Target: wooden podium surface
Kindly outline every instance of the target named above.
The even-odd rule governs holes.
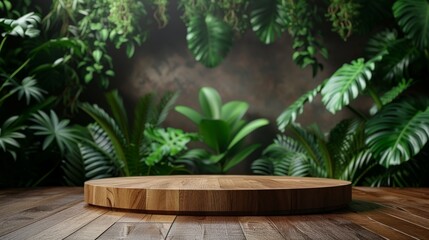
[[[429,188],[382,188],[352,187],[353,199],[346,208],[326,213],[278,216],[218,216],[162,215],[115,210],[89,205],[83,201],[83,188],[59,187],[42,188],[0,189],[0,238],[9,240],[16,239],[44,239],[87,240],[136,239],[212,239],[268,240],[291,239],[335,239],[339,240],[350,239],[429,239]]]
[[[179,214],[216,215],[267,215],[290,214],[309,213],[329,211],[345,207],[351,200],[351,182],[321,178],[308,178],[277,176],[214,175],[198,175],[182,176],[158,176],[136,177],[112,178],[87,181],[84,188],[85,201],[92,205],[119,209],[123,209],[153,213]]]

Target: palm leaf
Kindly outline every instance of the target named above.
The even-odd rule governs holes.
[[[154,120],[153,118],[153,123],[158,126],[163,122],[165,121],[169,112],[173,107],[179,95],[178,93],[174,92],[172,93],[166,93],[161,99],[156,109],[155,108],[156,112]]]
[[[409,39],[410,39],[422,50],[427,49],[429,42],[429,2],[426,0],[397,0],[393,6],[393,12],[398,24]]]
[[[22,80],[21,84],[17,84],[13,90],[11,91],[15,92],[15,90],[18,94],[18,99],[21,99],[24,95],[25,97],[27,106],[32,98],[39,102],[43,101],[43,93],[47,92],[37,86],[37,81],[32,77],[27,77]]]
[[[296,120],[297,116],[301,114],[303,110],[305,103],[310,102],[312,102],[315,96],[319,93],[323,86],[323,84],[321,84],[314,89],[306,93],[299,98],[286,109],[285,109],[277,119],[277,121],[278,129],[283,132],[289,124],[294,122]]]
[[[36,123],[28,128],[35,130],[35,135],[40,135],[46,137],[43,143],[43,148],[44,150],[55,141],[62,153],[65,153],[66,148],[68,151],[72,145],[77,142],[77,135],[74,129],[68,126],[69,122],[67,119],[59,120],[55,112],[51,110],[49,115],[41,111],[33,115],[32,121]]]
[[[84,180],[85,182],[85,170],[83,160],[81,154],[80,156],[80,151],[77,145],[76,145],[72,150],[66,153],[63,160],[62,161],[61,168],[63,172],[63,179],[66,185],[71,186],[83,186]]]
[[[129,131],[129,124],[128,119],[122,98],[119,95],[117,90],[114,90],[107,93],[106,93],[105,97],[113,115],[113,117],[120,128],[126,139],[129,139],[129,135],[128,137]]]
[[[285,30],[287,26],[284,18],[286,10],[285,6],[282,1],[276,0],[266,0],[264,1],[253,1],[252,3],[253,5],[251,13],[250,20],[252,27],[252,29],[256,34],[262,43],[268,44],[273,43],[276,39],[280,37]]]
[[[79,144],[80,153],[83,159],[85,170],[85,179],[96,179],[117,176],[115,165],[110,161],[109,157],[104,154],[96,146],[88,144],[82,145],[84,144]]]
[[[20,146],[18,139],[26,138],[24,134],[19,131],[22,130],[26,127],[25,126],[17,124],[18,116],[11,116],[3,123],[0,129],[0,146],[3,151],[8,152],[12,155],[15,160],[16,158],[16,152],[12,149],[15,148],[19,148]]]
[[[116,156],[119,160],[126,164],[127,162],[125,154],[125,148],[124,150],[126,144],[124,135],[115,121],[102,109],[96,105],[91,105],[87,103],[84,103],[81,108],[97,122],[101,128],[103,128],[106,133],[109,137],[115,150]],[[128,172],[128,168],[129,167],[125,166],[125,172]]]
[[[291,130],[294,136],[294,138],[301,146],[308,158],[309,173],[311,176],[324,177],[333,177],[333,160],[332,160],[326,144],[325,136],[316,128],[305,129],[297,125],[292,125]]]
[[[380,166],[374,169],[375,174],[366,178],[364,183],[373,187],[380,187],[384,186],[395,187],[416,187],[413,180],[414,180],[416,176],[419,176],[418,171],[419,165],[413,161],[409,161],[395,166],[391,166],[387,168]]]
[[[214,67],[220,64],[229,51],[232,45],[233,32],[230,26],[222,20],[209,14],[207,16],[199,15],[191,17],[187,29],[187,35],[188,47],[195,59],[208,67]]]
[[[274,143],[269,146],[264,150],[262,158],[255,160],[252,164],[252,171],[257,174],[272,175],[306,176],[310,175],[309,174],[309,170],[308,157],[305,153],[305,149],[296,141],[290,137],[282,136],[278,136]]]
[[[96,123],[87,125],[88,133],[89,131],[92,141],[84,140],[79,144],[79,148],[82,159],[84,166],[86,179],[95,179],[114,176],[118,175],[121,170],[124,170],[125,163],[119,160],[116,155],[115,149],[113,145],[109,136],[105,130]]]
[[[135,105],[134,113],[133,126],[131,136],[131,143],[135,144],[135,145],[139,146],[142,144],[144,137],[144,131],[146,127],[146,126],[149,122],[150,118],[153,113],[154,109],[153,104],[154,98],[153,94],[147,94],[142,97],[139,100],[136,106]]]
[[[372,73],[375,67],[374,61],[364,62],[364,59],[361,58],[354,61],[350,64],[345,64],[339,69],[329,78],[324,86],[321,91],[322,97],[322,101],[330,112],[334,113],[340,110],[345,106],[349,104],[351,100],[355,99],[366,87],[368,81],[371,79]]]
[[[397,165],[407,161],[419,152],[427,142],[429,137],[429,99],[424,99],[414,100],[410,99],[399,102],[390,104],[385,107],[371,119],[367,122],[366,131],[367,138],[366,142],[378,160],[380,164],[386,167],[393,165]]]

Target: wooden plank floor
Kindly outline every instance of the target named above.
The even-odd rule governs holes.
[[[268,239],[423,239],[429,239],[429,189],[425,188],[406,189],[353,187],[353,200],[348,208],[338,211],[320,214],[280,216],[191,216],[157,215],[116,211],[112,211],[108,209],[89,206],[83,202],[83,188],[52,187],[51,188],[17,189],[0,190],[0,239],[156,239],[253,239],[257,240]]]

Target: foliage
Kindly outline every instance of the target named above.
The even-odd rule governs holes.
[[[255,173],[262,174],[268,174],[298,176],[308,176],[336,178],[353,181],[356,184],[360,182],[363,173],[369,170],[373,167],[371,153],[367,150],[364,140],[364,130],[362,122],[350,120],[343,120],[330,132],[328,140],[316,127],[305,129],[294,124],[291,128],[294,138],[283,135],[279,135],[272,145],[271,145],[264,150],[262,158],[257,160],[252,164],[252,168]]]
[[[216,17],[211,15],[204,16],[200,15],[201,16],[195,16],[190,19],[187,32],[188,47],[197,61],[201,62],[208,67],[214,67],[218,65],[228,52],[232,44],[232,31],[229,25]]]
[[[252,8],[251,17],[250,21],[252,25],[252,29],[257,35],[261,42],[268,44],[273,43],[276,39],[280,37],[287,27],[285,19],[287,8],[285,1],[270,0],[268,1],[255,1]]]
[[[366,130],[367,138],[366,140],[373,153],[378,157],[380,164],[386,167],[399,164],[409,160],[419,152],[425,145],[428,141],[429,137],[429,99],[410,99],[405,101],[395,102],[384,107],[372,118],[367,123]]]
[[[117,176],[128,176],[162,174],[187,173],[185,166],[177,161],[177,157],[185,150],[188,142],[193,139],[193,135],[185,133],[180,130],[170,128],[164,129],[157,127],[165,118],[167,112],[177,98],[177,94],[167,94],[161,99],[159,105],[155,104],[153,95],[149,94],[142,96],[135,107],[133,121],[129,121],[123,102],[117,91],[111,91],[106,94],[106,99],[111,112],[111,115],[95,104],[84,103],[81,108],[96,121],[87,126],[87,134],[84,133],[78,146],[81,159],[76,152],[66,158],[64,168],[66,181],[74,184],[82,182],[82,170],[86,179],[92,179]]]
[[[283,131],[289,126],[294,135],[294,139],[301,144],[303,148],[289,147],[292,140],[282,141],[278,140],[264,151],[264,156],[253,164],[253,172],[267,174],[295,174],[333,177],[352,180],[356,184],[366,184],[374,186],[387,185],[403,186],[421,184],[419,175],[413,179],[412,175],[423,174],[418,167],[426,163],[415,160],[427,150],[429,131],[428,112],[429,102],[427,97],[403,97],[412,84],[418,84],[427,73],[424,66],[427,66],[428,58],[426,51],[418,51],[426,46],[424,38],[429,24],[429,18],[423,17],[429,3],[425,1],[407,1],[397,0],[393,6],[393,12],[400,28],[381,31],[368,41],[365,58],[360,58],[342,66],[329,78],[315,89],[306,93],[282,113],[277,120],[279,129]],[[350,143],[338,130],[345,126],[341,121],[331,132],[327,142],[324,135],[312,130],[305,131],[295,126],[296,116],[302,112],[304,104],[316,96],[319,92],[328,111],[335,113],[346,107],[353,111],[364,123],[352,131],[361,132],[358,151],[352,150],[356,143]],[[350,105],[351,101],[364,94],[370,95],[376,107],[371,108],[368,114],[358,112]],[[294,170],[293,158],[298,160],[302,166],[299,171]],[[415,6],[419,6],[418,15],[409,9],[417,10]],[[281,156],[279,161],[270,156]],[[289,157],[297,152],[301,155]],[[302,158],[302,153],[309,158]],[[346,128],[343,133],[349,132]],[[354,157],[360,159],[355,161]]]
[[[47,45],[38,42],[40,31],[38,27],[40,17],[32,12],[21,16],[18,11],[12,9],[10,16],[16,15],[16,19],[12,18],[0,18],[0,25],[3,32],[0,47],[1,56],[0,67],[0,120],[1,124],[0,133],[0,162],[2,166],[1,171],[0,185],[9,187],[16,186],[33,186],[48,181],[54,173],[58,171],[61,157],[66,154],[68,146],[73,145],[76,140],[75,134],[69,125],[69,120],[59,118],[52,109],[49,116],[42,110],[47,107],[51,107],[56,99],[52,97],[45,98],[47,91],[42,88],[38,79],[41,69],[48,71],[54,68],[53,64],[47,59],[39,62],[41,53],[47,50]],[[2,1],[2,5],[11,10],[11,6],[6,1]],[[25,47],[36,41],[32,48]],[[11,48],[14,44],[19,46],[16,48]],[[3,59],[11,59],[6,61]]]
[[[249,28],[256,34],[260,41],[266,44],[270,44],[281,37],[282,33],[288,30],[294,40],[293,48],[295,52],[293,56],[293,61],[303,68],[309,65],[313,67],[313,76],[322,66],[317,59],[317,54],[320,53],[323,57],[327,58],[327,51],[316,37],[318,34],[314,29],[314,23],[319,20],[314,18],[317,9],[312,4],[308,4],[306,0],[298,0],[286,1],[280,0],[258,1],[240,0],[230,1],[226,0],[222,1],[199,0],[195,1],[191,1],[181,0],[179,6],[184,12],[182,17],[187,27],[187,34],[188,46],[195,59],[208,67],[215,67],[225,58],[233,42],[234,35],[239,36]],[[207,37],[215,34],[211,33],[217,33],[214,38]]]
[[[332,22],[332,30],[338,33],[343,39],[343,40],[347,40],[351,35],[354,29],[353,23],[356,22],[356,18],[358,17],[359,12],[359,8],[361,8],[360,4],[353,1],[343,0],[331,0],[328,8],[327,15],[328,19]]]
[[[428,1],[424,0],[406,1],[408,0],[397,0],[393,6],[393,13],[399,25],[408,38],[411,39],[420,50],[427,50],[429,43],[429,5]]]
[[[249,107],[247,103],[240,101],[233,101],[223,104],[217,91],[213,88],[205,87],[199,91],[199,101],[201,109],[200,113],[193,109],[185,106],[177,106],[175,109],[193,122],[198,126],[201,140],[210,150],[209,152],[201,149],[195,150],[188,154],[188,159],[199,161],[198,164],[212,165],[217,172],[225,173],[242,161],[259,147],[256,143],[248,146],[243,146],[243,142],[248,135],[257,129],[269,123],[266,119],[260,119],[254,120],[248,123],[242,119],[247,111]]]

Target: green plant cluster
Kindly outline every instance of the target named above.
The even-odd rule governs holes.
[[[176,106],[175,110],[193,122],[198,128],[197,134],[161,125],[173,107],[178,95],[168,93],[159,98],[152,94],[141,96],[132,114],[127,112],[122,98],[116,90],[105,93],[108,110],[96,104],[79,102],[79,97],[84,85],[98,78],[107,87],[108,79],[114,75],[109,46],[120,48],[130,57],[148,34],[149,19],[153,18],[160,28],[168,23],[168,0],[142,1],[84,0],[56,0],[52,2],[51,11],[43,18],[38,14],[39,10],[32,1],[18,1],[0,0],[0,12],[4,13],[0,19],[1,40],[0,47],[0,186],[29,186],[55,184],[60,177],[66,185],[81,185],[87,179],[121,176],[203,173],[226,173],[255,152],[259,145],[245,142],[249,135],[268,124],[265,118],[248,121],[244,118],[250,105],[242,101],[223,102],[218,92],[206,86],[199,91],[200,111],[184,106]],[[327,52],[321,43],[317,29],[318,16],[326,16],[333,25],[333,30],[346,40],[354,32],[379,30],[368,42],[363,56],[343,65],[316,87],[303,95],[281,113],[277,120],[280,133],[274,141],[252,165],[253,172],[259,174],[326,177],[350,180],[353,184],[377,186],[419,186],[428,184],[427,174],[429,146],[429,97],[409,93],[410,89],[426,80],[429,66],[429,4],[427,0],[370,1],[366,0],[331,0],[326,14],[312,1],[290,0],[251,1],[247,0],[213,1],[205,0],[183,1],[179,2],[187,29],[188,46],[195,59],[210,67],[215,67],[226,57],[236,37],[251,29],[262,43],[272,43],[287,31],[293,38],[293,60],[302,67],[312,66],[314,75],[321,67],[317,55],[327,58]],[[334,114],[347,109],[355,114],[355,118],[342,120],[328,133],[322,132],[317,126],[303,127],[296,122],[306,103],[311,103],[316,96],[320,96],[326,110]],[[76,124],[67,117],[69,107],[88,115],[93,120],[84,126]],[[373,99],[373,106],[362,112],[353,107],[354,100],[365,95]],[[385,30],[375,24],[389,22]],[[192,142],[201,144],[192,147]]]
[[[207,146],[210,150],[200,149],[194,149],[181,158],[195,161],[204,172],[219,173],[225,173],[242,161],[257,149],[259,145],[255,144],[244,146],[245,137],[257,129],[268,124],[268,120],[264,119],[257,119],[247,123],[243,118],[249,107],[247,103],[240,101],[233,101],[223,104],[222,103],[220,96],[216,90],[212,88],[205,87],[200,90],[199,97],[199,101],[201,109],[201,114],[191,108],[184,106],[178,106],[174,109],[189,119],[198,126],[200,138]]]
[[[429,15],[429,3],[425,0],[412,1],[398,0],[392,5],[392,13],[399,27],[397,30],[383,30],[368,41],[365,58],[359,58],[339,68],[334,74],[315,89],[305,94],[283,112],[277,119],[279,129],[284,132],[288,127],[292,132],[292,137],[281,134],[273,144],[266,149],[262,158],[253,163],[254,173],[329,177],[350,180],[357,184],[400,186],[417,185],[424,183],[427,150],[429,135],[429,97],[408,95],[406,90],[414,83],[419,84],[427,73],[429,38],[427,31]],[[300,127],[295,121],[298,115],[303,112],[304,104],[311,101],[319,93],[327,110],[334,114],[346,107],[356,114],[356,119],[341,122],[328,134],[328,138],[313,127],[308,129]],[[351,106],[352,101],[362,95],[368,95],[373,99],[374,105],[367,113],[359,112]]]

